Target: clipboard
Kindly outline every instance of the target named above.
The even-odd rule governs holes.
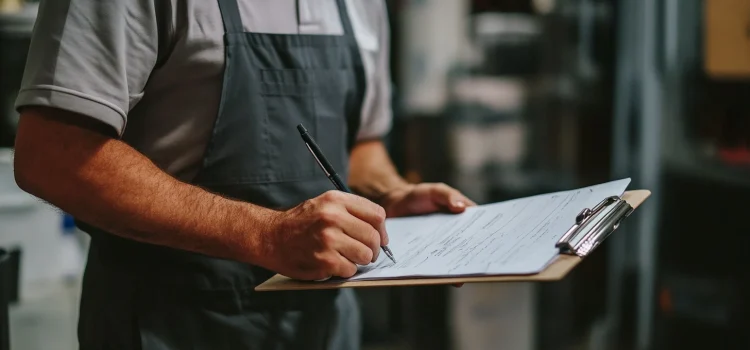
[[[558,255],[540,272],[534,274],[520,275],[494,275],[455,277],[414,277],[395,279],[344,281],[312,282],[295,280],[278,274],[256,287],[255,291],[262,292],[306,290],[317,290],[347,288],[388,287],[407,286],[448,285],[469,283],[508,282],[549,282],[563,279],[567,274],[587,256],[591,253],[629,217],[652,193],[647,190],[626,191],[621,197],[609,197],[604,199],[595,207],[582,210],[573,220],[571,228],[557,241],[556,247],[559,251]]]

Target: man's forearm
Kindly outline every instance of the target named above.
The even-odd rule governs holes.
[[[385,147],[381,141],[368,141],[356,145],[352,151],[350,158],[350,169],[349,184],[353,191],[373,201],[378,202],[385,195],[395,190],[409,186],[408,182],[399,175]]]
[[[258,253],[264,249],[259,237],[273,215],[271,210],[224,198],[178,180],[165,173],[144,156],[123,142],[110,138],[87,127],[63,122],[81,117],[50,109],[30,109],[22,115],[17,137],[15,163],[17,183],[26,191],[49,202],[83,221],[117,235],[135,240],[251,263],[257,263]]]

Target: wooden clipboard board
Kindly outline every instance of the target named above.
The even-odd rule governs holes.
[[[592,249],[580,255],[573,253],[560,253],[545,269],[538,273],[527,275],[504,275],[482,276],[450,277],[428,277],[424,278],[418,277],[413,277],[398,279],[386,279],[382,280],[310,282],[295,280],[278,274],[256,287],[256,291],[263,292],[305,290],[315,290],[349,288],[412,286],[437,285],[447,285],[468,283],[507,282],[544,282],[561,280],[577,265],[582,261],[583,257],[589,253]],[[647,190],[635,190],[625,192],[621,198],[624,202],[628,204],[631,212],[641,205],[652,193]]]

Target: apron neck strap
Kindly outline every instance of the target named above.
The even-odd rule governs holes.
[[[346,0],[336,0],[341,22],[344,32],[344,36],[354,37],[354,32],[352,26],[347,9]]]
[[[227,33],[240,33],[244,31],[241,17],[238,5],[236,0],[218,0],[220,10],[226,34]]]

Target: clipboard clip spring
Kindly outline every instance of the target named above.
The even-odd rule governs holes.
[[[618,228],[623,219],[629,216],[635,210],[632,206],[620,197],[612,196],[606,198],[598,204],[593,209],[585,208],[576,216],[574,225],[570,228],[556,244],[556,248],[560,249],[562,254],[569,254],[584,257],[592,251],[600,244],[614,231]]]

